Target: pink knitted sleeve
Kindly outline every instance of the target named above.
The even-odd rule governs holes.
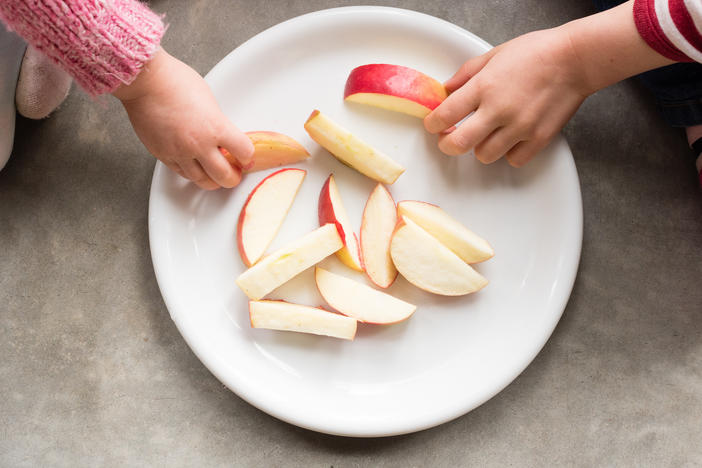
[[[157,50],[165,28],[160,17],[137,0],[0,0],[0,19],[30,44],[50,57],[70,74],[80,86],[93,95],[112,92],[122,84],[130,84]]]

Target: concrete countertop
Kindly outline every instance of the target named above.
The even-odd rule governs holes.
[[[291,426],[252,407],[220,384],[191,352],[169,317],[156,284],[147,239],[147,207],[154,160],[141,145],[115,99],[94,101],[75,88],[67,101],[48,121],[18,120],[14,154],[0,176],[0,466],[418,466],[702,466],[702,197],[682,130],[666,127],[646,90],[632,80],[600,92],[586,101],[564,132],[572,148],[581,180],[585,221],[584,240],[579,275],[562,320],[539,356],[509,387],[473,412],[436,428],[405,436],[366,440],[327,436]],[[296,1],[152,0],[153,9],[166,13],[170,27],[163,46],[203,74],[236,46],[272,25],[307,12],[351,4],[343,1]],[[535,29],[550,27],[593,12],[588,0],[476,0],[432,2],[413,0],[381,3],[419,11],[454,22],[494,44]]]

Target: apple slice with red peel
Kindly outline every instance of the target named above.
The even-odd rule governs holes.
[[[262,301],[249,301],[249,308],[250,320],[252,328],[257,328],[286,331],[290,331],[321,335],[350,340],[354,339],[357,328],[357,321],[350,317],[327,311],[323,309],[274,300],[264,300]]]
[[[331,307],[343,314],[362,322],[378,324],[391,324],[405,320],[415,312],[416,306],[408,303],[363,284],[320,268],[315,267],[315,280],[320,294]]]
[[[294,164],[309,158],[310,154],[299,142],[288,136],[280,133],[268,131],[254,131],[246,133],[254,145],[253,161],[253,165],[244,169],[245,173],[260,171],[286,165]],[[238,165],[231,154],[224,148],[220,148],[220,152],[231,162]]]
[[[487,241],[474,233],[439,207],[429,203],[418,201],[401,201],[397,207],[399,216],[406,216],[437,239],[467,263],[476,263],[484,261],[494,256],[494,251]]]
[[[357,238],[352,228],[346,211],[342,203],[340,195],[333,174],[328,177],[320,193],[318,204],[318,214],[320,226],[331,222],[335,224],[344,243],[344,247],[336,252],[337,257],[346,265],[351,268],[358,271],[363,271],[363,267]]]
[[[314,265],[344,246],[335,224],[326,224],[276,251],[266,256],[239,276],[235,281],[238,285],[251,300],[259,300],[272,291],[308,268]]]
[[[286,216],[306,175],[306,171],[300,169],[288,168],[278,171],[264,178],[250,193],[240,213],[237,229],[237,238],[240,255],[245,265],[249,267],[259,260],[276,235]]]
[[[436,294],[448,296],[458,296],[468,294],[479,290],[487,285],[488,281],[438,240],[405,216],[401,216],[392,238],[390,250],[393,261],[399,272],[411,283],[419,288]]]
[[[344,164],[377,181],[391,185],[405,170],[402,166],[383,153],[379,151],[362,141],[317,110],[314,110],[304,125],[311,138],[326,149]]]
[[[390,256],[390,241],[397,222],[397,211],[395,203],[390,193],[382,184],[378,184],[372,192],[367,201],[363,212],[360,236],[361,255],[366,273],[371,281],[376,285],[382,288],[387,288],[393,283],[398,273]]]
[[[353,69],[347,79],[344,95],[346,101],[365,104],[418,117],[423,118],[439,105],[447,96],[446,89],[441,83],[425,74],[411,68],[397,65],[385,64],[368,64]]]

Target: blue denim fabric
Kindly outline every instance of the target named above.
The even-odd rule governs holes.
[[[660,110],[664,118],[671,126],[682,127],[702,124],[702,64],[696,63],[680,63],[645,72],[636,77],[655,95]],[[592,0],[599,10],[605,10],[625,2],[624,0]]]

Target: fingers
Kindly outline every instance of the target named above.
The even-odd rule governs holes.
[[[487,117],[485,113],[478,110],[452,132],[447,134],[443,134],[439,136],[438,143],[439,149],[447,155],[456,156],[463,154],[474,148],[482,141],[490,135],[497,127],[493,120]]]
[[[539,151],[545,147],[548,141],[536,140],[532,140],[528,141],[521,141],[506,153],[505,157],[511,166],[518,168],[523,166],[529,162]]]
[[[233,165],[216,149],[212,149],[209,153],[199,158],[198,161],[210,179],[222,187],[231,188],[239,184],[241,180],[241,168]]]
[[[484,68],[497,50],[493,49],[488,52],[465,62],[453,76],[444,85],[450,94],[438,107],[425,117],[424,122],[425,128],[431,133],[438,133],[447,132],[452,127],[472,112],[476,110],[480,102],[478,85],[473,85],[468,81]]]
[[[444,83],[446,90],[451,93],[463,86],[471,78],[481,70],[494,54],[495,49],[494,48],[486,53],[468,60],[466,61],[452,77]]]
[[[208,190],[214,190],[221,187],[220,185],[213,181],[207,174],[197,160],[191,159],[185,159],[178,162],[179,165],[184,177],[190,180],[203,189]]]
[[[233,124],[229,124],[226,132],[219,137],[219,145],[227,151],[238,163],[241,168],[248,169],[253,163],[254,146],[249,137],[237,129]]]
[[[441,104],[425,117],[424,121],[424,125],[427,131],[434,134],[444,132],[449,128],[456,124],[477,108],[479,103],[478,94],[470,82],[457,91],[447,97]]]
[[[513,126],[498,128],[486,138],[474,147],[474,152],[477,159],[484,164],[490,164],[496,161],[505,155],[516,145],[520,142],[520,133],[518,129]]]
[[[182,177],[186,178],[185,177],[183,170],[181,168],[176,162],[172,161],[162,161],[167,167]]]

